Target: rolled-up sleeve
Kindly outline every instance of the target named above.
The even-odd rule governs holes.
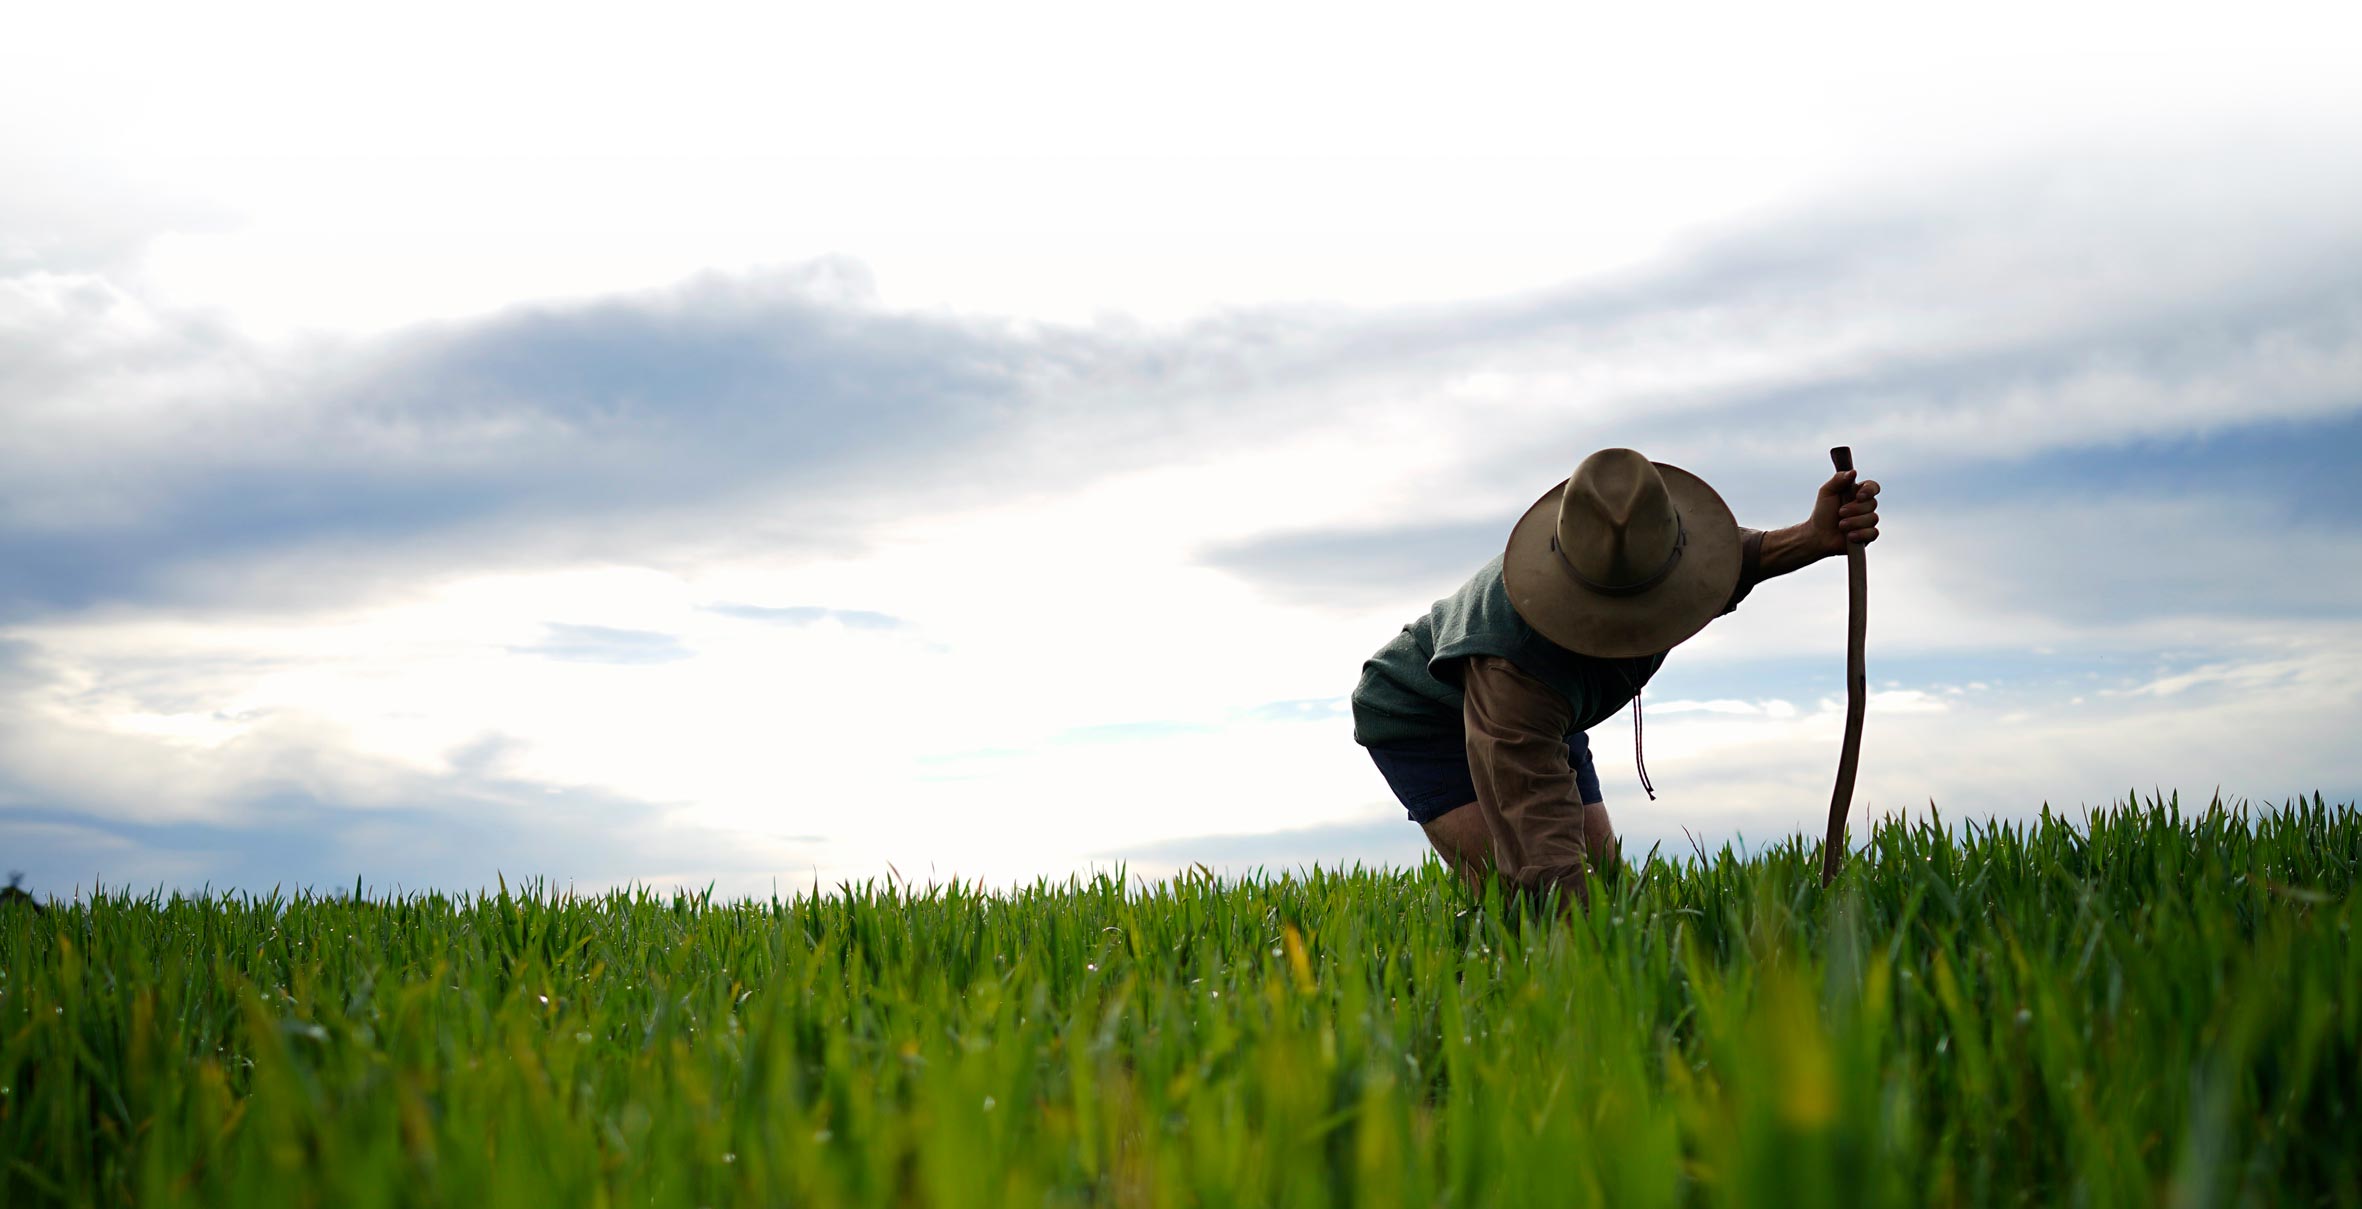
[[[1765,535],[1764,531],[1742,527],[1742,558],[1740,574],[1732,595],[1721,612],[1725,614],[1733,612],[1761,579],[1761,551]]]
[[[1479,807],[1492,840],[1496,870],[1516,885],[1537,892],[1557,886],[1564,901],[1585,901],[1586,855],[1584,813],[1564,738],[1572,721],[1572,706],[1562,695],[1504,658],[1475,655],[1464,662],[1463,677],[1466,750]]]

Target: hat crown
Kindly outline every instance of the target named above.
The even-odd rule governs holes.
[[[1672,495],[1656,465],[1632,449],[1612,448],[1592,453],[1577,467],[1561,497],[1556,523],[1557,548],[1567,564],[1586,584],[1611,589],[1642,585],[1665,569],[1679,542],[1682,526]]]
[[[1727,504],[1702,478],[1678,466],[1651,462],[1629,449],[1609,449],[1586,458],[1573,475],[1544,492],[1514,525],[1500,562],[1502,582],[1512,608],[1542,639],[1579,655],[1611,659],[1660,654],[1691,637],[1727,608],[1741,576],[1743,538]]]

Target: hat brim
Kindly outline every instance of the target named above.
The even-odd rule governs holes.
[[[1630,598],[1604,596],[1579,584],[1551,546],[1565,481],[1555,486],[1532,505],[1513,529],[1504,556],[1503,575],[1510,602],[1521,618],[1552,643],[1581,654],[1617,658],[1664,652],[1697,633],[1724,609],[1736,587],[1741,567],[1741,535],[1733,514],[1717,492],[1697,476],[1674,466],[1655,462],[1688,534],[1681,561],[1663,583]]]

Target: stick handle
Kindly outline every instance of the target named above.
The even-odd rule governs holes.
[[[1847,671],[1848,709],[1839,769],[1831,803],[1828,828],[1824,846],[1823,886],[1833,881],[1844,856],[1846,823],[1858,768],[1861,734],[1866,708],[1866,639],[1867,617],[1865,548],[1859,543],[1847,543],[1849,597]],[[1850,447],[1840,446],[1829,450],[1833,466],[1839,472],[1854,470]],[[1850,502],[1855,490],[1851,484],[1843,489],[1841,502]]]

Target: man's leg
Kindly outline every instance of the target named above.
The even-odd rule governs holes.
[[[1591,870],[1604,879],[1612,875],[1617,858],[1616,842],[1607,811],[1602,800],[1603,796],[1586,734],[1578,732],[1568,737],[1568,757],[1576,776],[1576,792],[1583,802],[1585,846]]]
[[[1421,825],[1431,845],[1474,892],[1481,893],[1483,881],[1492,869],[1492,840],[1477,804],[1471,801]]]
[[[1618,858],[1617,843],[1607,809],[1602,801],[1584,803],[1585,843],[1592,870],[1604,878],[1614,873]]]
[[[1431,845],[1474,891],[1481,891],[1482,881],[1491,868],[1491,838],[1476,803],[1471,802],[1455,808],[1422,826]],[[1612,870],[1617,850],[1611,820],[1603,801],[1584,803],[1585,844],[1592,868],[1604,876]]]

